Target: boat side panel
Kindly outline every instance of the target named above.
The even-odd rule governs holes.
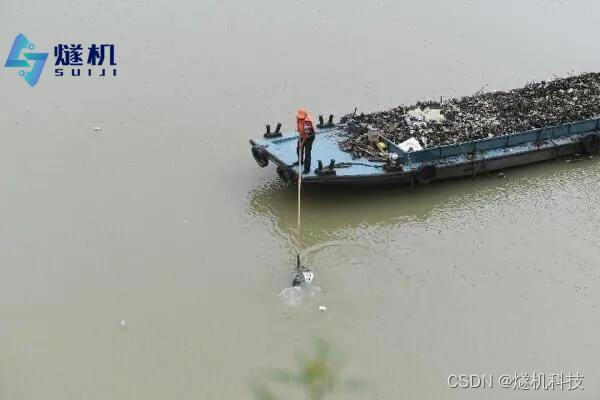
[[[480,158],[472,162],[465,162],[441,165],[436,168],[436,176],[433,180],[438,181],[457,178],[472,177],[476,175],[527,165],[560,158],[578,153],[580,149],[577,141],[571,141],[558,146],[550,145],[527,151],[499,154],[491,158]],[[355,184],[359,185],[372,184],[411,184],[417,181],[416,176],[418,169],[411,172],[384,175],[375,177],[367,175],[352,177],[333,177],[314,181],[308,179],[305,183],[337,184]]]

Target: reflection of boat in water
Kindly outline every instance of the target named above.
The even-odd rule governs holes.
[[[332,125],[318,130],[313,148],[312,158],[320,164],[318,168],[303,176],[303,184],[389,184],[393,183],[414,185],[452,178],[465,177],[565,157],[576,154],[596,154],[600,149],[600,117],[571,123],[450,145],[440,146],[409,152],[402,150],[400,146],[381,136],[381,140],[385,142],[390,157],[386,161],[364,157],[354,158],[352,154],[341,150],[339,144],[344,137],[344,132]],[[296,150],[297,136],[295,132],[281,134],[277,132],[258,139],[250,140],[253,155],[260,167],[265,167],[270,161],[277,165],[277,173],[283,181],[290,183],[297,181],[297,155]],[[323,162],[331,166],[322,167]]]
[[[599,168],[597,156],[593,160],[585,159],[578,163],[552,162],[537,164],[527,169],[515,169],[505,175],[508,179],[497,178],[495,174],[482,174],[473,179],[441,182],[435,185],[419,185],[413,190],[406,186],[387,185],[373,186],[366,190],[356,191],[354,186],[316,185],[303,188],[304,242],[309,246],[333,239],[346,239],[351,233],[364,228],[387,230],[406,224],[426,224],[430,218],[442,218],[488,207],[499,206],[507,202],[521,204],[526,198],[538,202],[545,202],[553,188],[564,187],[569,182],[586,181],[586,177],[591,174],[595,176]],[[286,185],[278,179],[270,179],[249,191],[245,216],[252,224],[266,226],[276,236],[288,239],[291,247],[295,238],[297,213],[296,204],[296,189]]]

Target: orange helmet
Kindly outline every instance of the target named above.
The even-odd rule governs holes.
[[[303,108],[299,108],[297,112],[297,119],[303,119],[307,118],[308,114],[307,110]]]

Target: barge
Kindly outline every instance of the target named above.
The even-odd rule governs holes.
[[[424,184],[446,179],[475,176],[481,174],[576,155],[596,155],[600,150],[600,117],[572,122],[564,124],[469,141],[462,143],[432,147],[414,151],[404,151],[400,145],[389,140],[383,132],[379,132],[379,140],[385,143],[387,160],[359,157],[340,149],[340,144],[348,133],[334,125],[331,116],[329,122],[320,126],[317,130],[312,153],[312,171],[302,176],[303,184],[401,184],[409,185]],[[298,136],[296,132],[279,133],[280,125],[274,133],[268,131],[263,137],[250,140],[252,155],[259,166],[266,167],[270,162],[274,164],[278,175],[286,183],[296,182],[298,177],[297,156],[296,149]]]

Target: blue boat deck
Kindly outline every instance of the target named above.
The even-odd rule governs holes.
[[[375,162],[363,157],[359,158],[353,159],[352,154],[342,151],[339,146],[339,142],[343,139],[343,132],[334,128],[325,128],[317,131],[312,149],[312,154],[311,171],[307,174],[303,174],[303,179],[310,180],[322,178],[314,172],[320,159],[323,163],[324,167],[328,165],[331,159],[335,160],[336,164],[350,164],[346,167],[342,168],[336,168],[336,176],[340,177],[347,176],[371,176],[384,175],[383,162]],[[298,135],[295,131],[291,133],[285,133],[280,137],[272,139],[268,139],[264,138],[253,140],[253,143],[264,146],[272,161],[281,167],[288,168],[292,168],[297,173],[298,166],[293,164],[298,162],[296,150]]]

